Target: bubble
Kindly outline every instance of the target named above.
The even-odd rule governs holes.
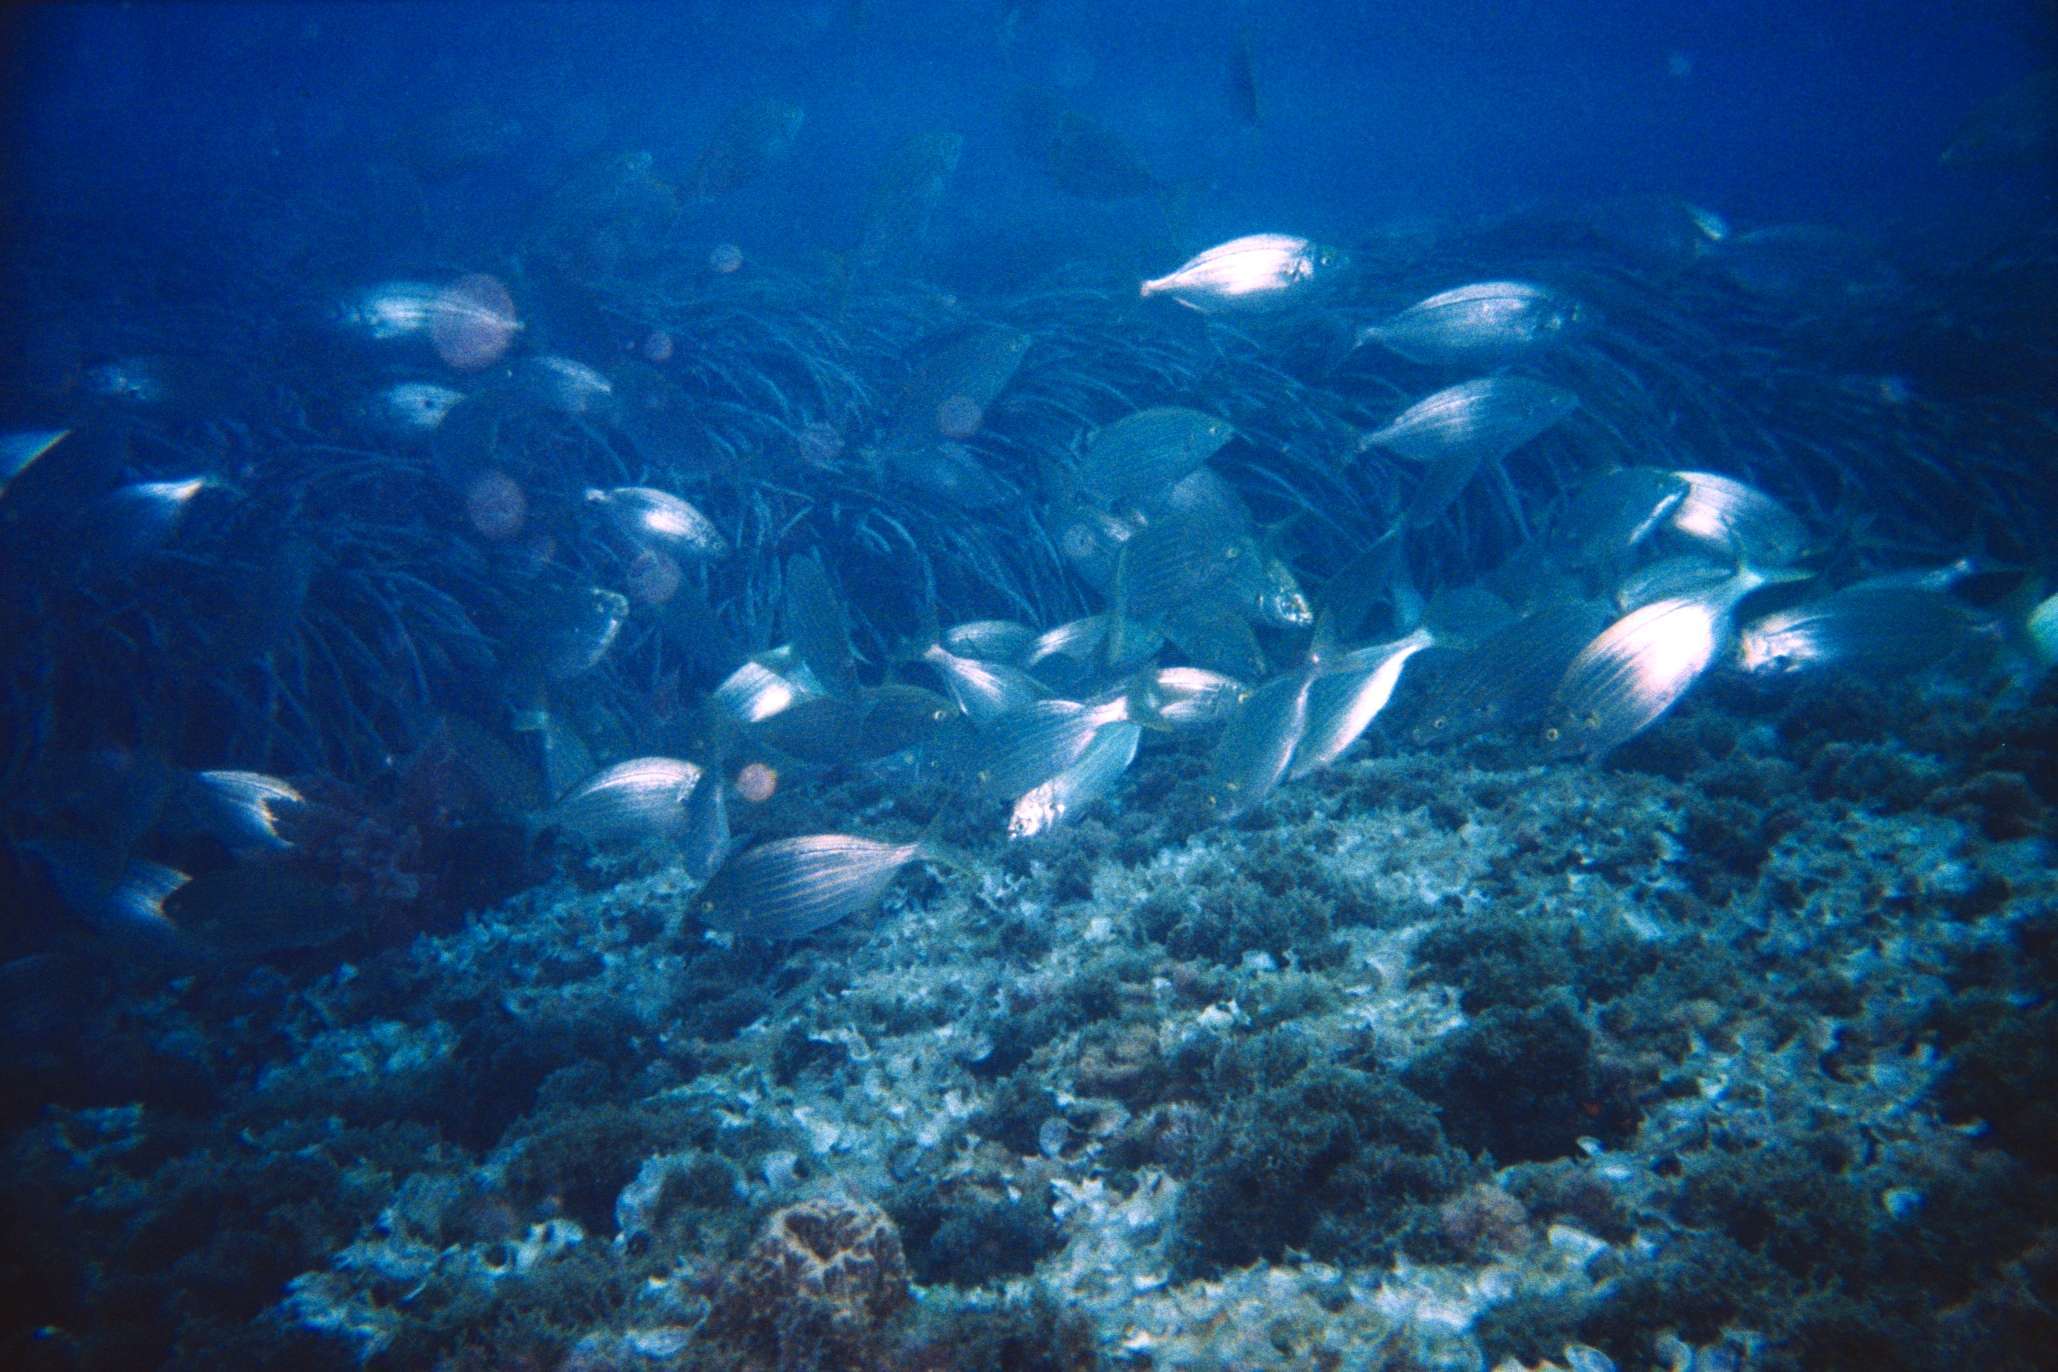
[[[777,790],[778,779],[777,772],[771,767],[763,763],[752,762],[739,769],[734,779],[734,789],[740,798],[754,804],[770,800]]]
[[[807,424],[798,434],[798,444],[802,458],[814,466],[829,466],[844,450],[844,440],[834,426],[818,421]]]
[[[653,328],[644,338],[641,349],[643,355],[650,363],[663,363],[673,356],[675,349],[674,339],[670,333],[662,329]]]
[[[632,599],[648,605],[663,605],[675,596],[680,588],[683,573],[676,561],[664,552],[654,549],[644,549],[631,561],[626,574],[627,590]]]
[[[744,260],[742,250],[735,244],[726,242],[715,245],[709,253],[708,262],[709,269],[715,273],[724,275],[734,273],[742,267]]]
[[[474,479],[466,490],[465,496],[467,517],[477,532],[486,538],[497,541],[511,538],[521,531],[526,517],[526,497],[520,485],[504,472],[490,471]]]
[[[940,434],[951,439],[964,439],[977,432],[983,420],[983,409],[970,397],[960,393],[949,396],[937,407],[936,424]]]
[[[430,334],[434,349],[446,364],[459,371],[476,371],[494,364],[505,354],[519,327],[512,298],[504,284],[488,274],[466,275],[439,294],[431,311]]]

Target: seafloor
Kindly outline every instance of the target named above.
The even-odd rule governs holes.
[[[1120,804],[1037,840],[1002,846],[1000,807],[953,821],[968,868],[906,877],[882,909],[787,948],[708,937],[687,914],[685,880],[652,858],[584,866],[445,932],[342,966],[223,968],[169,982],[145,973],[60,1042],[16,1034],[7,1099],[68,1102],[9,1120],[4,1288],[39,1327],[6,1356],[25,1368],[1475,1368],[1500,1364],[1640,1368],[2034,1368],[2058,1342],[2057,912],[2051,871],[2058,695],[1971,672],[1885,687],[1837,678],[1770,695],[1719,682],[1601,766],[1538,766],[1490,740],[1431,755],[1378,740],[1230,827],[1210,824],[1196,748],[1148,751]],[[794,828],[916,829],[943,797],[848,783],[781,817]]]

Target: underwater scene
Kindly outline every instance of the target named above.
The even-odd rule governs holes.
[[[0,1364],[32,1372],[1122,1372],[2007,1372],[2058,1366],[2058,11],[2040,0],[1834,2],[799,0],[47,5],[8,9],[0,195]]]

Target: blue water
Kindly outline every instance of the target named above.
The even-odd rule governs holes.
[[[9,9],[0,90],[0,1157],[0,1361],[41,1368],[2036,1368],[2054,1339],[2053,999],[2058,339],[2058,21],[2047,3],[1086,3],[67,4]],[[1180,435],[1122,455],[1120,422],[1167,406]],[[1502,316],[1454,320],[1444,292],[1485,283]],[[1211,276],[1197,255],[1253,236],[1238,271]]]

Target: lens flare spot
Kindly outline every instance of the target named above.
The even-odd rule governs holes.
[[[438,294],[430,313],[430,337],[437,354],[448,365],[459,371],[476,371],[492,365],[503,357],[520,327],[512,298],[505,285],[491,275],[474,274],[462,278]]]
[[[670,601],[680,589],[683,574],[676,561],[661,550],[645,549],[631,561],[626,574],[627,590],[633,600],[649,605],[662,605]]]
[[[474,529],[485,538],[497,541],[512,538],[522,530],[526,517],[526,499],[523,489],[512,477],[501,471],[489,471],[474,479],[466,490],[466,514]]]
[[[744,260],[742,250],[736,244],[724,242],[716,245],[710,251],[708,263],[711,272],[722,275],[732,274],[743,266]]]
[[[936,422],[938,431],[942,436],[953,439],[965,439],[977,432],[983,420],[983,409],[974,399],[962,394],[952,394],[937,407]]]
[[[738,796],[749,803],[760,804],[771,799],[776,792],[778,783],[778,775],[775,769],[763,763],[752,762],[739,769],[734,779],[734,787]]]

